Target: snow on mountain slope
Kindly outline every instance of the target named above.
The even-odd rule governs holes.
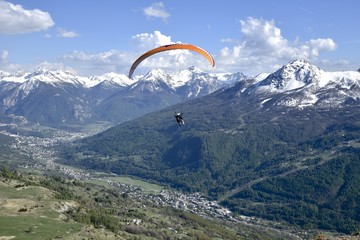
[[[109,84],[116,85],[124,87],[129,86],[135,82],[134,80],[130,79],[124,74],[119,74],[112,72],[99,76],[91,76],[88,81],[84,82],[87,87],[93,87],[99,84],[108,82]]]
[[[171,86],[171,79],[170,75],[163,70],[161,69],[154,69],[149,72],[143,77],[138,80],[138,81],[142,81],[155,82],[161,81]]]
[[[202,80],[207,78],[208,80],[210,77],[211,76],[207,73],[203,72],[199,69],[195,67],[190,67],[190,68],[182,70],[179,71],[172,74],[171,75],[172,80],[171,85],[175,88],[182,86],[186,85],[185,84],[193,79],[195,79]]]
[[[110,119],[117,122],[130,119],[153,110],[157,110],[188,99],[205,95],[215,91],[235,81],[239,81],[245,76],[239,73],[233,74],[212,74],[206,73],[194,67],[174,73],[168,73],[160,69],[154,69],[145,75],[130,79],[125,74],[108,73],[101,76],[81,77],[66,71],[52,71],[40,69],[32,73],[24,73],[12,74],[0,71],[0,98],[2,111],[7,114],[20,115],[31,121],[43,124],[50,124],[91,121],[93,119]]]
[[[318,89],[323,88],[331,84],[339,84],[343,86],[350,86],[356,82],[360,82],[360,73],[356,71],[331,72],[327,72],[321,69],[305,60],[295,60],[285,65],[281,68],[275,72],[269,75],[263,80],[259,83],[258,87],[258,91],[277,92],[285,92],[303,88],[304,87],[314,87]]]
[[[53,85],[64,84],[72,84],[80,86],[85,84],[87,78],[77,76],[69,72],[65,71],[59,71],[61,70],[55,71],[50,71],[42,69],[39,69],[39,70],[33,73],[29,74],[25,76],[25,80],[30,81],[34,81],[32,82],[38,81],[49,84]]]
[[[294,60],[272,73],[262,73],[253,78],[249,78],[240,72],[234,73],[206,73],[195,67],[191,67],[174,73],[168,73],[161,69],[154,69],[147,74],[130,79],[125,74],[108,73],[101,76],[81,77],[66,71],[49,71],[41,69],[32,73],[22,73],[12,74],[0,71],[0,99],[4,111],[17,113],[29,106],[37,99],[45,96],[55,102],[52,96],[57,96],[57,105],[61,105],[60,98],[70,106],[75,105],[81,105],[90,115],[93,108],[97,108],[98,116],[106,116],[112,111],[118,111],[120,116],[126,114],[119,111],[119,98],[123,101],[123,106],[133,106],[136,101],[137,112],[144,112],[143,103],[156,99],[159,104],[158,109],[177,102],[206,95],[222,88],[230,87],[237,83],[237,96],[249,96],[257,101],[260,106],[267,107],[271,106],[303,108],[308,107],[340,107],[344,104],[352,104],[360,100],[360,72],[356,71],[336,72],[327,72],[305,60]],[[107,108],[98,108],[103,103],[107,104]],[[123,108],[122,111],[131,111]],[[41,101],[36,101],[38,105]],[[132,105],[128,102],[132,101]]]
[[[37,82],[41,82],[52,85],[65,84],[84,85],[88,78],[77,76],[69,72],[65,71],[57,70],[59,71],[50,71],[42,69],[38,69],[38,70],[32,73],[7,74],[5,74],[2,71],[3,74],[0,74],[0,81],[3,82],[7,82],[24,83],[29,81],[33,83]]]
[[[356,71],[328,72],[321,69],[305,60],[294,60],[281,68],[253,86],[251,88],[255,88],[255,92],[266,94],[286,93],[289,96],[285,96],[276,104],[291,107],[297,107],[301,108],[309,106],[318,106],[323,107],[334,106],[338,106],[349,100],[360,100],[360,73]]]
[[[244,74],[240,73],[218,74],[210,74],[202,71],[195,67],[190,67],[190,68],[173,73],[167,73],[163,70],[159,69],[155,69],[143,76],[134,79],[130,79],[124,74],[119,74],[111,72],[100,76],[83,77],[75,75],[69,72],[60,70],[56,71],[51,71],[40,69],[32,73],[26,73],[12,74],[0,71],[0,82],[8,82],[25,84],[22,88],[29,90],[31,86],[35,87],[40,82],[53,85],[72,84],[79,87],[90,88],[100,84],[108,83],[113,85],[117,85],[122,87],[126,87],[136,83],[139,81],[150,81],[154,82],[161,81],[165,83],[170,87],[174,89],[181,87],[192,81],[201,81],[210,83],[217,82],[227,84],[236,82],[246,78]]]
[[[221,87],[228,86],[236,82],[247,78],[244,74],[240,73],[230,74],[211,74],[204,72],[199,69],[195,67],[191,67],[174,73],[167,73],[163,70],[159,69],[155,69],[151,71],[137,80],[131,87],[133,89],[136,87],[142,86],[143,90],[146,89],[152,91],[158,91],[170,88],[172,91],[176,91],[183,97],[192,98],[208,94],[221,88]]]
[[[304,60],[296,60],[285,65],[281,68],[275,72],[269,75],[264,80],[259,83],[258,89],[259,91],[274,92],[284,92],[300,88],[306,85],[317,82],[321,83],[325,81],[318,78],[326,72]]]

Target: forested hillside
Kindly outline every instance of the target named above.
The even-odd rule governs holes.
[[[348,199],[358,199],[358,191],[334,191],[340,186],[353,185],[357,178],[350,172],[358,159],[359,128],[357,106],[353,105],[330,110],[309,108],[303,109],[286,109],[279,107],[264,108],[254,107],[258,105],[255,99],[236,97],[242,85],[220,91],[206,97],[167,109],[121,125],[82,141],[65,151],[65,163],[87,168],[120,174],[127,174],[153,180],[189,192],[200,191],[215,199],[219,199],[233,210],[242,214],[286,221],[302,227],[333,229],[348,233],[358,230],[360,222],[356,215],[349,210],[345,210]],[[184,127],[178,127],[172,118],[172,109],[183,109],[186,123]],[[313,192],[306,190],[306,197],[295,189],[313,189]],[[290,186],[285,190],[281,190],[280,182]],[[329,212],[337,213],[341,217],[330,217]],[[280,200],[276,199],[282,192],[286,193]],[[353,200],[353,206],[357,208],[357,201]],[[322,183],[319,187],[315,187],[318,182]],[[286,205],[285,209],[278,201]],[[294,217],[294,212],[300,216]],[[329,182],[322,182],[328,178]],[[332,168],[332,172],[327,169]]]

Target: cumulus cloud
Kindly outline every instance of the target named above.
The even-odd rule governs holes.
[[[132,42],[135,50],[129,51],[112,50],[99,53],[90,53],[82,51],[74,51],[61,57],[60,61],[73,68],[78,70],[79,73],[83,75],[95,75],[113,71],[127,74],[132,63],[142,54],[152,48],[167,44],[174,43],[169,36],[165,35],[158,31],[153,31],[155,32],[137,34],[131,37]],[[136,71],[136,74],[144,74],[152,69],[159,68],[171,72],[184,69],[194,65],[202,69],[207,70],[211,69],[211,67],[207,61],[200,55],[191,51],[177,50],[156,54],[144,60]]]
[[[146,51],[152,48],[167,44],[172,43],[170,36],[167,36],[158,31],[153,31],[155,32],[137,34],[131,37],[131,40],[135,50],[130,52],[117,50],[112,50],[99,53],[90,53],[82,51],[73,51],[73,52],[62,56],[60,60],[76,69],[81,73],[85,75],[91,75],[102,74],[105,72],[115,71],[127,74],[131,65],[136,58]],[[171,57],[164,55],[156,56],[143,64],[142,65],[147,72],[150,68],[163,67],[170,64],[166,63],[166,59]],[[181,62],[182,60],[178,55],[177,57]]]
[[[275,70],[293,59],[300,58],[309,60],[315,63],[321,63],[321,54],[328,51],[334,51],[338,45],[330,38],[319,38],[302,41],[298,39],[291,41],[285,38],[274,20],[267,20],[250,17],[239,22],[240,30],[239,38],[225,38],[220,41],[226,46],[215,53],[211,52],[216,60],[216,67],[213,69],[203,57],[196,53],[190,51],[176,50],[157,54],[152,56],[141,63],[135,74],[143,74],[155,68],[160,68],[171,72],[183,69],[194,65],[205,71],[221,71],[234,72],[241,71],[248,75],[255,75],[265,71],[270,72]],[[63,68],[65,65],[77,70],[79,75],[97,75],[112,71],[127,74],[132,63],[144,52],[155,47],[168,44],[175,43],[171,36],[166,35],[157,30],[152,32],[136,34],[130,38],[133,47],[132,51],[111,50],[104,52],[96,53],[92,53],[81,51],[74,51],[62,56],[57,61],[62,64],[55,63],[51,66],[55,68]],[[8,55],[8,51],[0,51],[0,66],[8,69],[18,67],[7,63]],[[58,29],[58,33],[64,37],[76,37],[78,33],[62,29]],[[322,65],[328,65],[330,64],[322,61]],[[45,65],[50,66],[50,63],[44,62]]]
[[[137,72],[145,72],[155,68],[159,68],[170,71],[176,71],[182,69],[187,68],[194,65],[205,70],[209,70],[211,67],[207,61],[200,55],[191,51],[181,50],[174,50],[157,54],[145,59],[141,64],[141,68],[138,69]],[[132,38],[132,42],[138,51],[136,55],[132,55],[132,62],[143,53],[153,48],[168,44],[175,43],[171,38],[171,37],[163,34],[159,31],[155,31],[152,33],[145,33],[134,35]],[[180,43],[178,40],[176,43]]]
[[[281,36],[281,30],[275,26],[275,21],[265,21],[261,19],[252,18],[248,18],[247,21],[240,21],[241,25],[241,31],[244,35],[243,41],[244,41],[246,47],[253,49],[256,53],[257,51],[264,52],[270,52],[287,46],[287,40]]]
[[[117,50],[110,50],[110,51],[93,54],[80,51],[74,51],[73,53],[64,55],[63,58],[66,59],[71,60],[86,61],[90,61],[100,63],[110,63],[116,61],[121,60],[122,52]]]
[[[56,62],[52,62],[45,61],[38,63],[36,67],[39,68],[48,70],[53,71],[55,71],[60,70],[69,72],[75,74],[77,74],[77,71],[74,69],[68,66],[66,66],[62,63]]]
[[[8,55],[8,51],[6,50],[2,50],[4,51],[0,52],[0,63],[3,63],[7,61]]]
[[[221,40],[227,46],[223,48],[217,53],[212,53],[216,61],[216,65],[215,69],[211,68],[206,60],[198,54],[189,51],[177,50],[156,54],[144,60],[134,74],[144,74],[152,69],[159,68],[172,72],[190,67],[194,65],[205,71],[221,71],[234,72],[241,71],[248,75],[254,75],[264,72],[272,72],[293,59],[300,58],[309,60],[315,63],[319,63],[321,54],[327,51],[332,51],[336,49],[336,43],[330,38],[324,38],[310,39],[306,41],[301,41],[297,39],[290,41],[283,36],[281,30],[273,20],[269,21],[263,19],[249,18],[240,22],[240,31],[241,35],[238,39],[234,38],[230,38]],[[131,65],[141,54],[150,49],[163,45],[174,43],[173,38],[158,31],[153,32],[136,34],[130,38],[132,44],[134,48],[132,51],[126,51],[114,50],[98,53],[90,53],[82,51],[75,51],[61,57],[60,61],[78,71],[82,75],[95,75],[113,71],[127,74]]]
[[[155,2],[150,5],[150,6],[143,9],[143,13],[148,17],[153,18],[160,18],[164,21],[166,21],[170,15],[165,9],[165,5],[161,2]]]
[[[9,73],[14,73],[25,70],[26,66],[25,66],[18,64],[11,63],[9,60],[9,53],[7,50],[4,50],[0,51],[0,71],[11,72]]]
[[[29,10],[24,9],[21,5],[15,5],[11,3],[4,1],[0,0],[0,34],[18,34],[38,31],[45,30],[54,25],[54,22],[51,17],[49,13],[42,11],[37,9]]]
[[[74,31],[69,31],[62,28],[58,28],[58,34],[60,37],[69,38],[73,38],[79,36],[77,35],[79,34]]]
[[[129,53],[117,50],[111,50],[106,52],[96,53],[91,53],[80,51],[74,51],[61,57],[60,61],[65,63],[67,66],[71,66],[72,68],[77,70],[80,75],[99,75],[103,74],[107,72],[114,72],[127,73],[131,63],[134,60]]]
[[[172,37],[164,35],[159,31],[155,31],[152,33],[145,33],[137,34],[131,37],[133,45],[138,49],[144,50],[145,49],[149,49],[163,45],[169,44],[172,43],[171,38]]]
[[[318,57],[321,51],[332,51],[336,49],[336,44],[332,39],[328,38],[326,39],[312,39],[306,44],[308,45],[311,52],[311,56],[316,57]]]
[[[250,17],[245,20],[241,20],[240,24],[242,36],[239,40],[230,39],[223,39],[222,42],[227,43],[233,43],[233,46],[228,46],[221,49],[217,57],[217,61],[221,68],[233,70],[256,73],[257,70],[262,69],[266,66],[268,71],[271,71],[279,67],[279,63],[285,63],[288,61],[298,58],[306,59],[312,61],[316,60],[322,52],[331,51],[336,49],[336,44],[331,38],[321,39],[311,39],[305,42],[302,42],[298,39],[292,42],[285,38],[281,33],[281,29],[277,27],[274,20],[267,21],[267,20]]]

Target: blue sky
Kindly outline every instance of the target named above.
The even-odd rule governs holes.
[[[356,70],[360,68],[360,32],[357,27],[360,20],[360,1],[356,0],[337,1],[333,0],[274,1],[264,0],[245,1],[241,0],[165,0],[161,1],[139,0],[36,0],[32,1],[0,0],[0,70],[9,72],[26,71],[33,71],[40,67],[52,70],[68,70],[82,76],[99,75],[110,72],[127,74],[133,61],[144,52],[160,45],[178,42],[195,44],[211,53],[216,61],[216,68],[211,68],[206,60],[198,54],[185,51],[173,51],[152,56],[150,61],[141,62],[135,74],[145,73],[153,68],[160,68],[171,72],[194,66],[209,72],[242,72],[252,77],[262,72],[271,72],[294,59],[303,58],[328,71]]]

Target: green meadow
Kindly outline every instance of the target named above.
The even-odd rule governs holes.
[[[60,238],[77,232],[81,229],[82,225],[73,221],[64,221],[63,210],[60,206],[66,206],[67,203],[59,201],[51,191],[43,187],[37,186],[27,186],[22,183],[15,180],[0,181],[0,237],[11,239],[47,239]]]

